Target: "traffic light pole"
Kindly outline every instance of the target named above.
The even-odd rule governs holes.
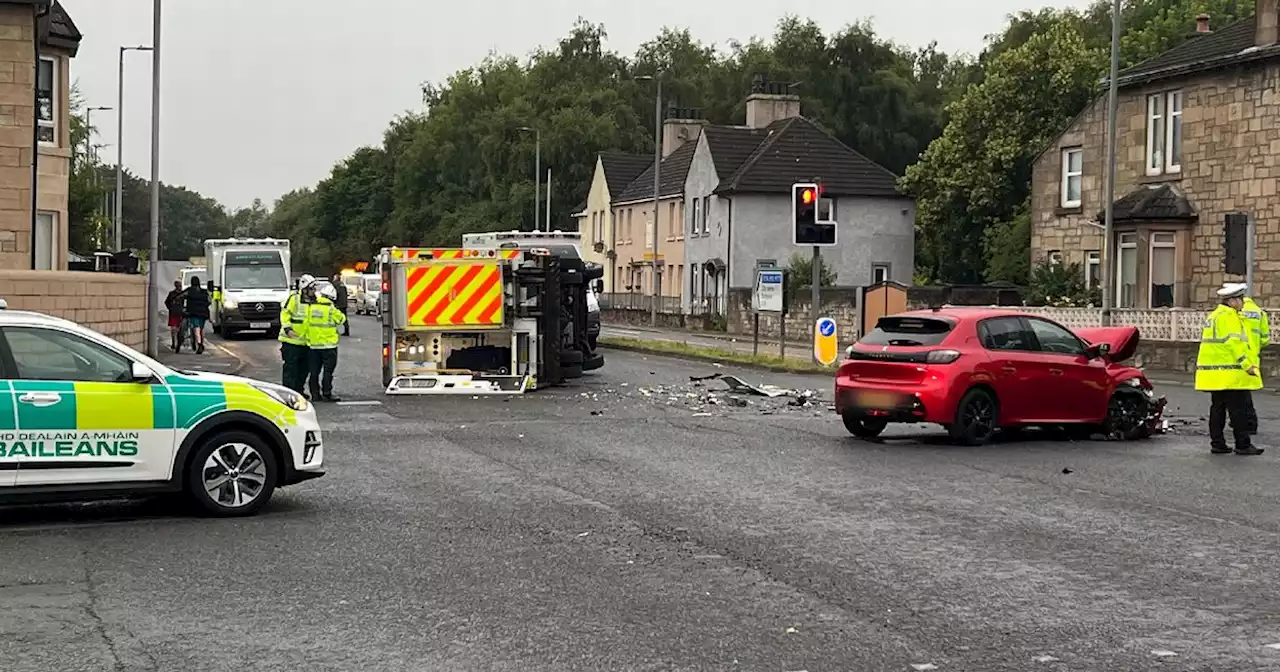
[[[813,328],[816,329],[817,321],[821,318],[820,303],[820,288],[821,276],[820,269],[821,259],[820,246],[814,245],[812,249],[811,274],[811,315]],[[816,362],[817,360],[816,351],[813,356]]]

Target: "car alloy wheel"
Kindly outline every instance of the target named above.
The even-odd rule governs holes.
[[[998,428],[998,407],[995,398],[984,389],[972,389],[964,395],[957,407],[956,421],[950,428],[951,437],[964,445],[981,445],[988,441]]]
[[[192,458],[187,486],[188,491],[208,512],[220,516],[246,516],[257,512],[271,498],[278,477],[275,457],[258,436],[246,432],[231,431],[217,433],[205,440]]]

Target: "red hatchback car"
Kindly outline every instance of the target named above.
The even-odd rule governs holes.
[[[880,318],[875,328],[849,348],[835,379],[836,409],[850,433],[863,438],[877,437],[890,422],[942,424],[955,441],[971,445],[983,444],[999,430],[1033,426],[1063,426],[1125,438],[1141,438],[1160,431],[1164,399],[1156,397],[1143,371],[1120,363],[1132,356],[1138,345],[1138,330],[1130,326],[1073,331],[1042,317],[1007,309],[948,307],[902,313]]]

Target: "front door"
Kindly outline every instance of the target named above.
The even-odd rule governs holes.
[[[169,477],[174,451],[173,398],[165,385],[133,381],[132,360],[118,352],[73,333],[53,327],[25,326],[0,329],[16,414],[17,429],[2,438],[8,459],[17,461],[16,486],[30,486],[124,482],[163,481]]]

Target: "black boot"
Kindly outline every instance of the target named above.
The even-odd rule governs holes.
[[[1264,453],[1265,449],[1254,446],[1247,446],[1249,447],[1235,449],[1235,454],[1240,455],[1260,455]]]

